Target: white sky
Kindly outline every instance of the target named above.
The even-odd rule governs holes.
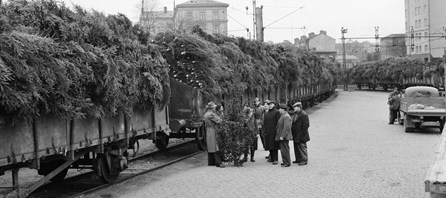
[[[379,34],[381,38],[390,34],[400,33],[404,33],[404,0],[256,0],[257,6],[263,5],[263,10],[264,26],[272,24],[265,29],[265,41],[280,42],[284,40],[288,40],[293,41],[294,38],[306,35],[311,32],[318,34],[320,30],[326,30],[328,35],[336,39],[336,42],[340,42],[341,34],[341,26],[349,30],[344,37],[373,37],[375,34],[375,27],[379,25]],[[87,9],[91,8],[109,14],[123,13],[135,23],[139,17],[141,0],[63,0],[68,5],[77,4]],[[252,31],[252,8],[253,4],[252,0],[218,0],[230,4],[228,8],[228,31],[230,35],[247,37],[246,30],[241,30],[247,27]],[[173,0],[151,0],[156,2],[159,11],[165,6],[170,10],[173,10]],[[299,8],[303,8],[273,24],[272,23]],[[176,0],[176,5],[184,2],[187,0]],[[246,5],[248,8],[249,15],[246,14]],[[290,29],[293,28],[301,28],[305,26],[305,29]],[[284,29],[273,29],[275,28],[286,28]],[[239,23],[234,20],[235,18]]]

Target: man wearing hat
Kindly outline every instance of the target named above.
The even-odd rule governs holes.
[[[389,124],[393,124],[395,120],[396,119],[397,119],[399,111],[401,98],[398,89],[398,87],[395,87],[393,91],[389,94],[388,98],[389,110]]]
[[[211,166],[215,165],[218,167],[224,168],[225,167],[222,163],[221,159],[220,158],[218,145],[217,138],[217,132],[216,125],[222,123],[222,119],[215,113],[215,109],[217,105],[216,106],[214,102],[209,102],[206,107],[205,110],[204,119],[206,130],[206,140],[208,155],[208,165]]]
[[[280,112],[276,109],[276,106],[274,101],[269,101],[268,106],[269,104],[269,109],[266,113],[264,117],[264,123],[263,127],[265,135],[265,139],[266,149],[270,151],[268,152],[270,153],[268,162],[272,162],[274,166],[278,164],[278,156],[279,142],[275,141],[275,139],[277,131],[277,125],[278,121],[281,116]]]
[[[280,149],[283,162],[281,167],[289,167],[291,162],[290,157],[289,144],[289,140],[293,140],[292,135],[291,129],[292,125],[292,120],[290,116],[287,111],[288,107],[286,104],[280,104],[279,107],[279,111],[281,115],[277,125],[277,133],[275,139],[275,140],[279,142]]]
[[[307,114],[302,108],[302,104],[301,102],[297,102],[293,104],[294,111],[292,115],[292,129],[291,127],[292,132],[294,149],[295,157],[296,160],[292,162],[297,164],[298,162],[299,166],[306,165],[308,162],[308,157],[307,144],[306,144],[310,139],[308,131],[309,125],[309,119]]]
[[[264,138],[265,138],[263,133],[262,132],[263,119],[265,111],[264,112],[264,107],[262,106],[259,98],[255,98],[254,103],[254,118],[257,126],[258,132],[259,135],[262,143],[263,148],[265,149],[265,147]]]

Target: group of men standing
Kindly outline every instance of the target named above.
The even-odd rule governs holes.
[[[295,161],[292,162],[301,166],[308,164],[308,157],[307,146],[306,144],[310,139],[308,131],[309,125],[309,119],[307,114],[302,108],[302,102],[295,102],[291,107],[285,104],[281,104],[277,105],[274,101],[266,100],[265,99],[263,107],[260,103],[260,101],[257,97],[254,102],[255,118],[261,126],[260,128],[261,132],[261,138],[264,149],[269,151],[269,156],[267,156],[268,162],[272,162],[273,166],[278,164],[278,150],[280,150],[283,162],[280,166],[285,167],[289,167],[291,164],[289,142],[291,139],[294,145]]]

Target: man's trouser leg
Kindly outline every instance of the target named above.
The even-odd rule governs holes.
[[[308,154],[307,147],[306,143],[304,143],[294,142],[293,145],[294,145],[295,157],[297,162],[299,163],[308,161]]]
[[[211,166],[212,166],[216,165],[216,161],[215,156],[216,153],[209,153],[208,151],[208,165]]]
[[[287,166],[290,165],[290,155],[289,140],[282,140],[284,141],[280,141],[280,148],[283,164],[283,165]]]

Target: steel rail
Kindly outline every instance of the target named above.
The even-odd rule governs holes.
[[[109,187],[123,182],[136,177],[139,176],[152,172],[156,170],[161,169],[191,157],[201,153],[205,151],[201,150],[196,152],[195,152],[186,156],[176,159],[162,165],[152,168],[145,170],[117,180],[117,181],[98,186],[84,191],[73,196],[68,197],[70,198],[82,198],[88,195],[103,189]]]

